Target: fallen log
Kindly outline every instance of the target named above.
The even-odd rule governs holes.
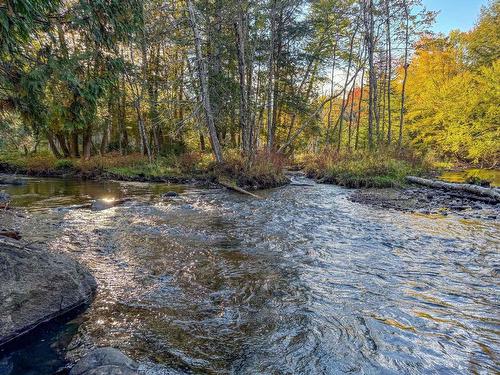
[[[218,182],[221,185],[229,189],[237,192],[243,194],[251,196],[258,199],[262,199],[262,197],[243,189],[237,186],[233,183],[219,179]]]
[[[289,185],[292,186],[300,186],[311,187],[315,185],[313,184],[305,183],[295,182],[292,181]]]
[[[500,203],[500,192],[495,188],[488,188],[470,184],[456,183],[449,183],[441,181],[428,179],[412,176],[407,176],[406,179],[409,182],[429,187],[447,190],[460,191],[493,199],[496,203]]]

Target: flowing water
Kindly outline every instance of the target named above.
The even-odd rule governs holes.
[[[158,194],[173,187],[163,185],[65,182],[60,180],[44,180],[11,189],[16,203],[29,207],[25,218],[17,218],[6,224],[20,228],[26,241],[44,241],[52,250],[69,253],[88,266],[98,280],[99,288],[95,301],[78,320],[78,329],[68,347],[70,355],[93,345],[117,347],[139,361],[143,370],[150,374],[216,373],[253,374],[342,374],[496,373],[499,369],[500,341],[499,289],[500,285],[500,220],[491,218],[468,220],[452,215],[446,217],[403,213],[351,202],[348,198],[352,191],[329,185],[289,186],[262,192],[260,200],[221,190],[199,190],[177,187],[181,197],[164,200]],[[128,196],[132,199],[117,207],[100,211],[60,207],[99,197],[109,197]],[[6,353],[0,361],[0,373],[13,374],[25,347],[17,349],[16,355]],[[34,184],[53,186],[49,193],[29,192]],[[38,357],[32,373],[40,373],[44,360]],[[38,194],[30,201],[25,194]],[[64,184],[74,187],[65,191]]]

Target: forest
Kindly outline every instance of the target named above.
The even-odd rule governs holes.
[[[0,375],[67,375],[300,374],[498,374],[500,353],[499,309],[500,231],[500,0],[0,0]]]
[[[93,158],[95,164],[131,173],[141,170],[165,175],[177,167],[186,170],[216,164],[236,164],[247,174],[252,168],[276,170],[276,164],[300,164],[320,175],[352,158],[364,164],[389,159],[431,160],[434,165],[497,167],[499,152],[499,18],[500,2],[492,1],[484,9],[471,32],[452,31],[449,35],[434,34],[429,30],[435,16],[417,0],[307,0],[155,1],[117,0],[39,1],[13,0],[0,4],[0,148],[3,161],[42,168],[83,165]],[[130,171],[129,165],[140,165],[140,169]]]

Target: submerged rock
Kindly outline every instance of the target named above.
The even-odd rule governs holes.
[[[18,242],[6,239],[0,239],[0,345],[28,332],[39,325],[74,309],[90,301],[96,288],[96,281],[88,270],[66,255],[53,253],[43,249],[24,246]]]
[[[118,350],[110,347],[105,347],[96,349],[91,352],[78,362],[76,364],[70,371],[70,375],[132,375],[137,374],[138,364]]]

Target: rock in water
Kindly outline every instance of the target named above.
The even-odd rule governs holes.
[[[162,195],[163,198],[170,198],[179,196],[179,194],[173,191],[169,191],[163,194]]]
[[[118,350],[110,347],[105,347],[103,348],[99,348],[91,352],[77,363],[70,371],[70,375],[132,375],[137,374],[138,364]]]
[[[0,237],[6,237],[11,238],[16,240],[20,240],[22,238],[19,232],[14,230],[0,230]]]
[[[0,203],[8,203],[10,200],[11,199],[9,194],[2,190],[1,192],[0,190]]]
[[[80,306],[90,301],[96,288],[96,281],[88,270],[66,255],[58,254],[39,248],[31,248],[7,239],[0,239],[0,345],[26,333],[42,323],[48,321]]]

